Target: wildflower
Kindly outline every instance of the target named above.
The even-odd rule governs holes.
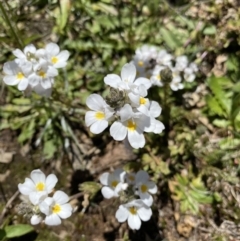
[[[19,191],[24,195],[30,196],[29,197],[30,201],[35,205],[39,203],[39,202],[43,200],[41,199],[47,196],[47,194],[51,193],[56,184],[58,180],[56,176],[53,174],[51,174],[46,177],[44,173],[41,170],[37,169],[38,170],[33,170],[30,175],[31,179],[29,178],[25,178],[25,182],[22,184],[18,184]]]
[[[54,43],[48,43],[45,48],[47,59],[52,66],[56,68],[62,68],[66,66],[67,65],[67,61],[69,57],[70,53],[66,50],[60,51],[60,49],[58,45]]]
[[[183,70],[187,67],[188,63],[188,59],[187,56],[183,55],[182,56],[178,56],[176,59],[176,61],[175,68],[179,71],[185,71]]]
[[[129,227],[134,230],[139,230],[141,226],[141,221],[147,221],[151,218],[152,212],[151,208],[146,205],[141,201],[143,200],[136,199],[138,200],[134,200],[126,204],[120,205],[115,215],[116,219],[117,217],[118,222],[125,222],[127,219]]]
[[[39,85],[44,89],[47,89],[52,88],[53,82],[54,84],[54,80],[53,78],[58,75],[58,72],[54,67],[50,66],[49,65],[46,60],[42,59],[41,59],[37,65],[35,67],[35,72],[34,72],[28,77],[29,81],[29,84],[33,87],[35,87]]]
[[[144,171],[140,170],[141,171],[138,171],[136,175],[136,179],[135,183],[138,191],[137,192],[141,199],[146,205],[151,206],[153,202],[153,199],[150,193],[152,194],[156,194],[157,190],[157,187],[155,183],[149,180],[150,179],[148,173]]]
[[[105,84],[106,84],[114,88],[122,90],[130,91],[134,86],[138,86],[142,84],[146,87],[146,89],[150,88],[151,84],[151,82],[146,78],[142,77],[138,78],[135,80],[136,74],[136,68],[134,64],[132,63],[126,63],[122,68],[121,73],[121,77],[115,74],[108,74],[104,79]]]
[[[62,191],[56,191],[53,196],[54,197],[47,197],[44,201],[39,204],[39,207],[42,213],[44,213],[46,216],[44,221],[47,225],[54,226],[61,224],[61,219],[65,219],[71,216],[73,211],[72,206],[68,203],[69,199],[68,195]]]
[[[173,58],[174,57],[165,50],[160,50],[158,53],[157,57],[156,58],[156,63],[161,66],[166,66],[170,67],[172,66],[172,62],[171,61]]]
[[[99,94],[91,94],[87,99],[86,103],[89,108],[93,110],[94,111],[88,111],[85,116],[85,122],[87,126],[91,126],[90,131],[95,134],[99,134],[100,133],[107,128],[108,124],[109,119],[110,120],[114,113],[112,109]]]
[[[150,101],[149,109],[148,112],[150,119],[150,126],[145,127],[144,131],[147,132],[152,132],[156,134],[158,134],[162,132],[165,128],[163,124],[163,123],[158,120],[154,119],[157,118],[161,113],[162,109],[159,104],[155,101]]]
[[[150,79],[152,83],[152,85],[156,85],[160,87],[164,85],[163,84],[161,80],[161,74],[160,76],[161,69],[162,71],[165,67],[164,66],[156,65],[152,73],[152,75]]]
[[[101,190],[102,194],[105,198],[109,199],[113,197],[118,197],[121,190],[125,188],[124,183],[124,179],[126,172],[121,169],[116,169],[113,173],[109,173],[107,172],[103,173],[100,177],[100,181],[103,186],[104,184],[104,186]]]
[[[145,139],[143,133],[145,127],[150,126],[150,118],[144,114],[133,112],[132,107],[128,104],[127,104],[121,109],[120,114],[121,120],[119,121],[115,121],[110,128],[110,135],[116,140],[122,141],[123,140],[127,137],[129,142],[131,146],[137,149],[143,147],[145,144]]]
[[[29,70],[23,67],[21,68],[15,61],[11,61],[4,64],[3,69],[5,76],[3,77],[3,81],[8,85],[18,85],[18,89],[21,91],[23,91],[27,88],[29,83],[28,79],[28,75],[30,74]]]

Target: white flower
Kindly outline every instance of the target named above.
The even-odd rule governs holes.
[[[3,77],[3,81],[8,85],[18,85],[18,89],[21,91],[23,91],[27,88],[29,83],[28,76],[31,73],[27,70],[29,69],[24,69],[24,67],[21,68],[15,61],[11,61],[4,64],[3,69],[5,76]]]
[[[161,66],[166,66],[170,67],[172,66],[172,62],[171,61],[173,58],[174,57],[165,50],[160,50],[158,53],[156,60],[157,64]]]
[[[105,198],[109,199],[113,197],[117,197],[120,195],[118,194],[121,190],[125,189],[124,177],[125,177],[126,172],[121,169],[116,169],[113,173],[109,173],[107,172],[103,173],[100,177],[100,181],[102,185],[106,185],[101,189],[102,194]]]
[[[48,89],[52,88],[53,82],[54,84],[54,80],[53,78],[58,75],[58,71],[52,66],[49,66],[49,65],[46,60],[42,59],[41,58],[39,62],[34,68],[35,73],[34,71],[29,77],[29,84],[34,88],[35,86],[42,85],[40,86],[44,89]]]
[[[30,175],[31,179],[29,178],[25,178],[25,182],[22,184],[18,184],[19,191],[24,195],[30,196],[29,197],[30,201],[35,205],[42,201],[43,198],[47,196],[47,194],[51,193],[57,182],[58,181],[57,177],[53,174],[48,175],[46,179],[45,175],[41,170],[37,169],[38,170],[33,170]]]
[[[152,197],[149,193],[154,194],[156,194],[157,191],[157,187],[155,183],[151,181],[150,180],[148,173],[142,170],[141,170],[137,172],[135,180],[135,183],[138,190],[138,192],[137,192],[141,199],[146,205],[151,206],[153,202],[153,198]]]
[[[140,229],[141,225],[141,219],[142,221],[146,221],[150,220],[152,214],[152,210],[140,200],[134,200],[124,205],[120,205],[119,208],[116,213],[115,217],[117,218],[118,222],[125,222],[127,219],[129,227],[134,230],[136,229],[136,230]]]
[[[194,73],[198,72],[198,68],[196,64],[197,63],[192,62],[191,64],[190,62],[189,68],[190,68],[194,71],[192,72],[196,72]]]
[[[163,124],[163,123],[158,120],[154,119],[157,118],[161,113],[162,109],[159,104],[155,101],[150,101],[150,104],[148,112],[150,119],[150,125],[149,127],[145,127],[144,131],[147,132],[152,132],[156,134],[158,134],[162,132],[165,128]]]
[[[145,144],[145,139],[143,133],[145,127],[150,126],[150,118],[147,116],[138,112],[138,113],[133,112],[132,108],[129,104],[125,104],[125,105],[119,112],[121,120],[119,121],[115,121],[110,128],[110,135],[116,140],[121,141],[125,139],[127,137],[129,142],[132,147],[138,149],[138,148],[142,148]]]
[[[176,59],[176,62],[175,67],[178,71],[182,71],[186,68],[188,64],[188,60],[187,56],[183,55],[182,56],[178,56]]]
[[[62,68],[66,66],[67,65],[67,61],[69,57],[70,53],[66,50],[60,51],[60,49],[58,45],[54,43],[50,43],[46,45],[45,49],[48,61],[56,68]]]
[[[35,46],[32,44],[30,44],[25,47],[23,51],[22,51],[19,49],[14,50],[13,53],[17,58],[15,60],[18,65],[22,68],[28,69],[27,70],[28,72],[33,70],[33,69],[38,63],[40,58],[44,57],[44,53],[46,53],[41,49],[37,50]]]
[[[183,89],[184,86],[183,85],[181,82],[182,78],[180,75],[178,68],[176,68],[176,66],[173,68],[171,68],[173,78],[170,84],[171,89],[174,91],[176,91],[180,89]]]
[[[65,219],[71,216],[73,211],[72,206],[68,203],[69,199],[68,195],[62,191],[56,191],[53,196],[54,197],[47,197],[44,201],[39,204],[39,207],[42,213],[44,213],[46,216],[45,220],[44,220],[47,225],[54,226],[61,224],[61,219]]]
[[[31,222],[32,225],[36,225],[40,223],[42,221],[42,217],[38,215],[34,214],[31,218],[30,222]]]
[[[112,109],[99,94],[92,94],[87,98],[86,103],[89,108],[93,110],[94,111],[88,111],[85,116],[85,122],[88,127],[91,126],[90,131],[95,134],[99,134],[100,133],[107,128],[108,124],[108,122],[111,118],[113,116],[114,112]]]
[[[189,67],[188,67],[184,69],[184,79],[188,82],[193,82],[195,79],[196,75],[194,73],[193,69]]]
[[[151,81],[146,78],[142,77],[138,78],[135,80],[136,74],[136,68],[134,64],[132,63],[126,63],[122,68],[121,73],[121,77],[115,74],[108,74],[104,79],[105,84],[117,89],[129,91],[136,86],[143,84],[146,88],[147,89],[151,87]]]
[[[162,85],[163,87],[163,83],[161,81],[161,76],[160,74],[161,70],[165,69],[165,67],[164,66],[156,65],[152,73],[152,75],[150,79],[153,85],[156,85],[161,87]]]

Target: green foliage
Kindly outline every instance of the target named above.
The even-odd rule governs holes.
[[[7,239],[19,237],[31,232],[34,231],[33,227],[30,225],[22,224],[19,224],[15,225],[11,225],[4,227],[6,228],[0,229],[0,240],[7,240]]]
[[[202,204],[210,204],[212,203],[214,199],[213,195],[208,192],[205,187],[201,176],[196,177],[192,177],[192,178],[186,175],[182,175],[176,174],[173,179],[168,181],[169,188],[172,194],[172,198],[175,200],[180,202],[180,208],[182,212],[186,212],[189,211],[194,214],[199,214],[199,205]]]

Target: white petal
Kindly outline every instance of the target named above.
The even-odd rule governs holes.
[[[121,122],[115,121],[110,128],[110,135],[116,140],[121,141],[126,137],[127,133],[127,129]]]
[[[53,200],[54,199],[56,203],[60,204],[64,204],[68,202],[69,200],[69,196],[65,193],[62,191],[56,191],[53,196]]]
[[[126,173],[123,169],[119,168],[115,169],[115,171],[113,172],[113,176],[117,177],[119,181],[123,182],[125,177]]]
[[[31,175],[31,178],[36,185],[38,183],[41,182],[45,183],[45,178],[46,180],[45,174],[39,169],[35,170],[32,171],[30,177]]]
[[[48,216],[46,216],[45,221],[46,224],[50,226],[54,226],[59,225],[61,224],[61,220],[59,216],[56,214],[52,214]]]
[[[97,121],[91,125],[90,130],[91,132],[95,134],[99,134],[100,133],[106,129],[108,125],[108,121],[104,120],[99,120],[101,121]]]
[[[19,49],[15,49],[13,52],[13,53],[17,58],[22,59],[26,59],[26,57],[23,52]]]
[[[102,185],[108,185],[109,174],[110,173],[107,172],[103,173],[100,177],[100,181]]]
[[[156,128],[152,131],[156,134],[158,134],[162,132],[165,128],[165,127],[162,122],[159,121],[154,119],[155,127]]]
[[[58,180],[56,176],[57,175],[51,174],[47,176],[46,181],[46,189],[48,193],[52,192],[52,191],[56,184]]]
[[[141,220],[146,221],[150,220],[151,216],[152,216],[152,212],[151,208],[148,208],[142,207],[140,208],[139,208],[137,212]]]
[[[139,230],[141,226],[141,221],[138,215],[132,215],[130,214],[128,218],[128,224],[131,229],[136,230],[134,229]]]
[[[61,205],[61,211],[57,214],[63,219],[65,219],[71,216],[72,214],[72,207],[68,202],[67,204]]]
[[[34,87],[35,86],[39,84],[41,80],[41,77],[37,75],[35,73],[31,74],[28,78],[29,82],[30,85]]]
[[[104,78],[104,82],[105,84],[110,86],[114,88],[118,88],[118,83],[119,85],[122,81],[120,77],[118,75],[114,74],[109,74],[105,77]]]
[[[4,75],[3,80],[6,84],[11,86],[16,85],[21,81],[14,76],[5,76]]]
[[[6,62],[3,67],[3,72],[8,75],[16,75],[18,73],[19,69],[19,68],[18,64],[14,61],[9,61],[11,62]]]
[[[103,198],[109,199],[113,197],[115,195],[114,190],[113,190],[109,187],[106,186],[101,189],[102,195],[105,197]]]
[[[36,225],[40,223],[42,221],[42,217],[37,215],[34,215],[32,216],[30,221],[32,225]]]
[[[125,64],[122,68],[121,73],[121,77],[122,81],[130,83],[133,83],[135,79],[136,75],[136,68],[134,64],[132,63],[129,63]]]
[[[132,108],[129,104],[125,104],[121,109],[119,112],[122,123],[123,122],[127,120],[132,117],[132,112],[133,114]]]
[[[129,215],[129,211],[122,205],[120,205],[115,215],[115,216],[119,223],[120,222],[125,222],[127,219]]]
[[[22,193],[24,195],[29,195],[30,193],[35,191],[35,186],[32,180],[28,178],[26,178],[24,183],[22,184],[18,184],[18,188],[21,194]]]
[[[43,202],[39,203],[39,208],[42,213],[46,215],[49,215],[51,212],[50,207],[51,203],[52,205],[53,199],[49,197],[47,197]]]
[[[50,77],[54,77],[58,75],[58,70],[55,68],[51,66],[48,66],[47,72],[47,76]]]
[[[29,199],[33,205],[37,205],[43,201],[45,198],[46,200],[47,194],[47,192],[43,191],[39,192],[31,192],[29,195]]]
[[[28,52],[33,53],[31,54],[35,54],[36,50],[36,47],[32,44],[28,45],[24,48],[24,52],[26,56]]]
[[[104,100],[100,95],[96,94],[92,94],[87,98],[86,103],[86,105],[91,109],[97,111],[103,110],[102,109],[105,105],[106,104]]]
[[[151,81],[149,79],[142,77],[141,77],[137,79],[136,80],[134,83],[134,84],[139,85],[144,85],[148,90],[151,86]]]
[[[139,192],[139,195],[141,199],[146,205],[150,207],[151,206],[153,202],[153,198],[150,194],[146,192],[146,193]]]
[[[136,177],[136,183],[143,182],[145,182],[149,180],[149,176],[147,172],[142,170],[141,170],[137,172]]]
[[[88,111],[87,113],[86,111],[85,119],[85,123],[87,127],[88,127],[97,121],[96,116],[95,118],[96,112],[97,111]]]
[[[52,79],[42,79],[41,82],[41,84],[44,89],[48,89],[52,87],[51,80]]]
[[[150,106],[149,111],[151,116],[156,118],[157,117],[161,114],[162,109],[159,104],[159,103],[155,101],[151,101],[150,104]]]
[[[136,131],[128,131],[128,138],[130,145],[134,148],[139,149],[137,148],[142,148],[145,144],[145,139],[143,134],[140,134]]]
[[[157,192],[157,187],[155,183],[151,181],[149,181],[148,183],[147,181],[148,191],[149,192],[152,194],[156,194]]]
[[[46,89],[45,89],[39,84],[35,86],[34,85],[33,89],[36,93],[42,96],[48,97],[50,96],[52,92],[52,88]]]
[[[58,55],[58,54],[60,50],[58,45],[54,43],[48,43],[45,48],[47,52],[50,56],[54,56]]]
[[[18,85],[18,89],[21,91],[23,91],[27,88],[28,84],[28,80],[29,79],[25,78],[21,80]]]

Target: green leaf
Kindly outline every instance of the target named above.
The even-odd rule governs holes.
[[[164,41],[168,47],[172,49],[172,50],[176,49],[179,45],[179,43],[176,38],[177,37],[173,35],[172,32],[171,33],[168,29],[164,28],[160,28],[160,32]]]
[[[209,26],[208,26],[204,28],[203,33],[205,35],[212,35],[216,34],[217,31],[215,26],[213,25]]]
[[[6,233],[6,237],[9,238],[13,238],[17,237],[22,236],[33,231],[34,231],[33,227],[29,225],[23,224],[17,224],[19,225],[14,225],[6,226],[4,229]]]
[[[0,229],[0,240],[4,240],[6,237],[6,233],[4,229]]]

